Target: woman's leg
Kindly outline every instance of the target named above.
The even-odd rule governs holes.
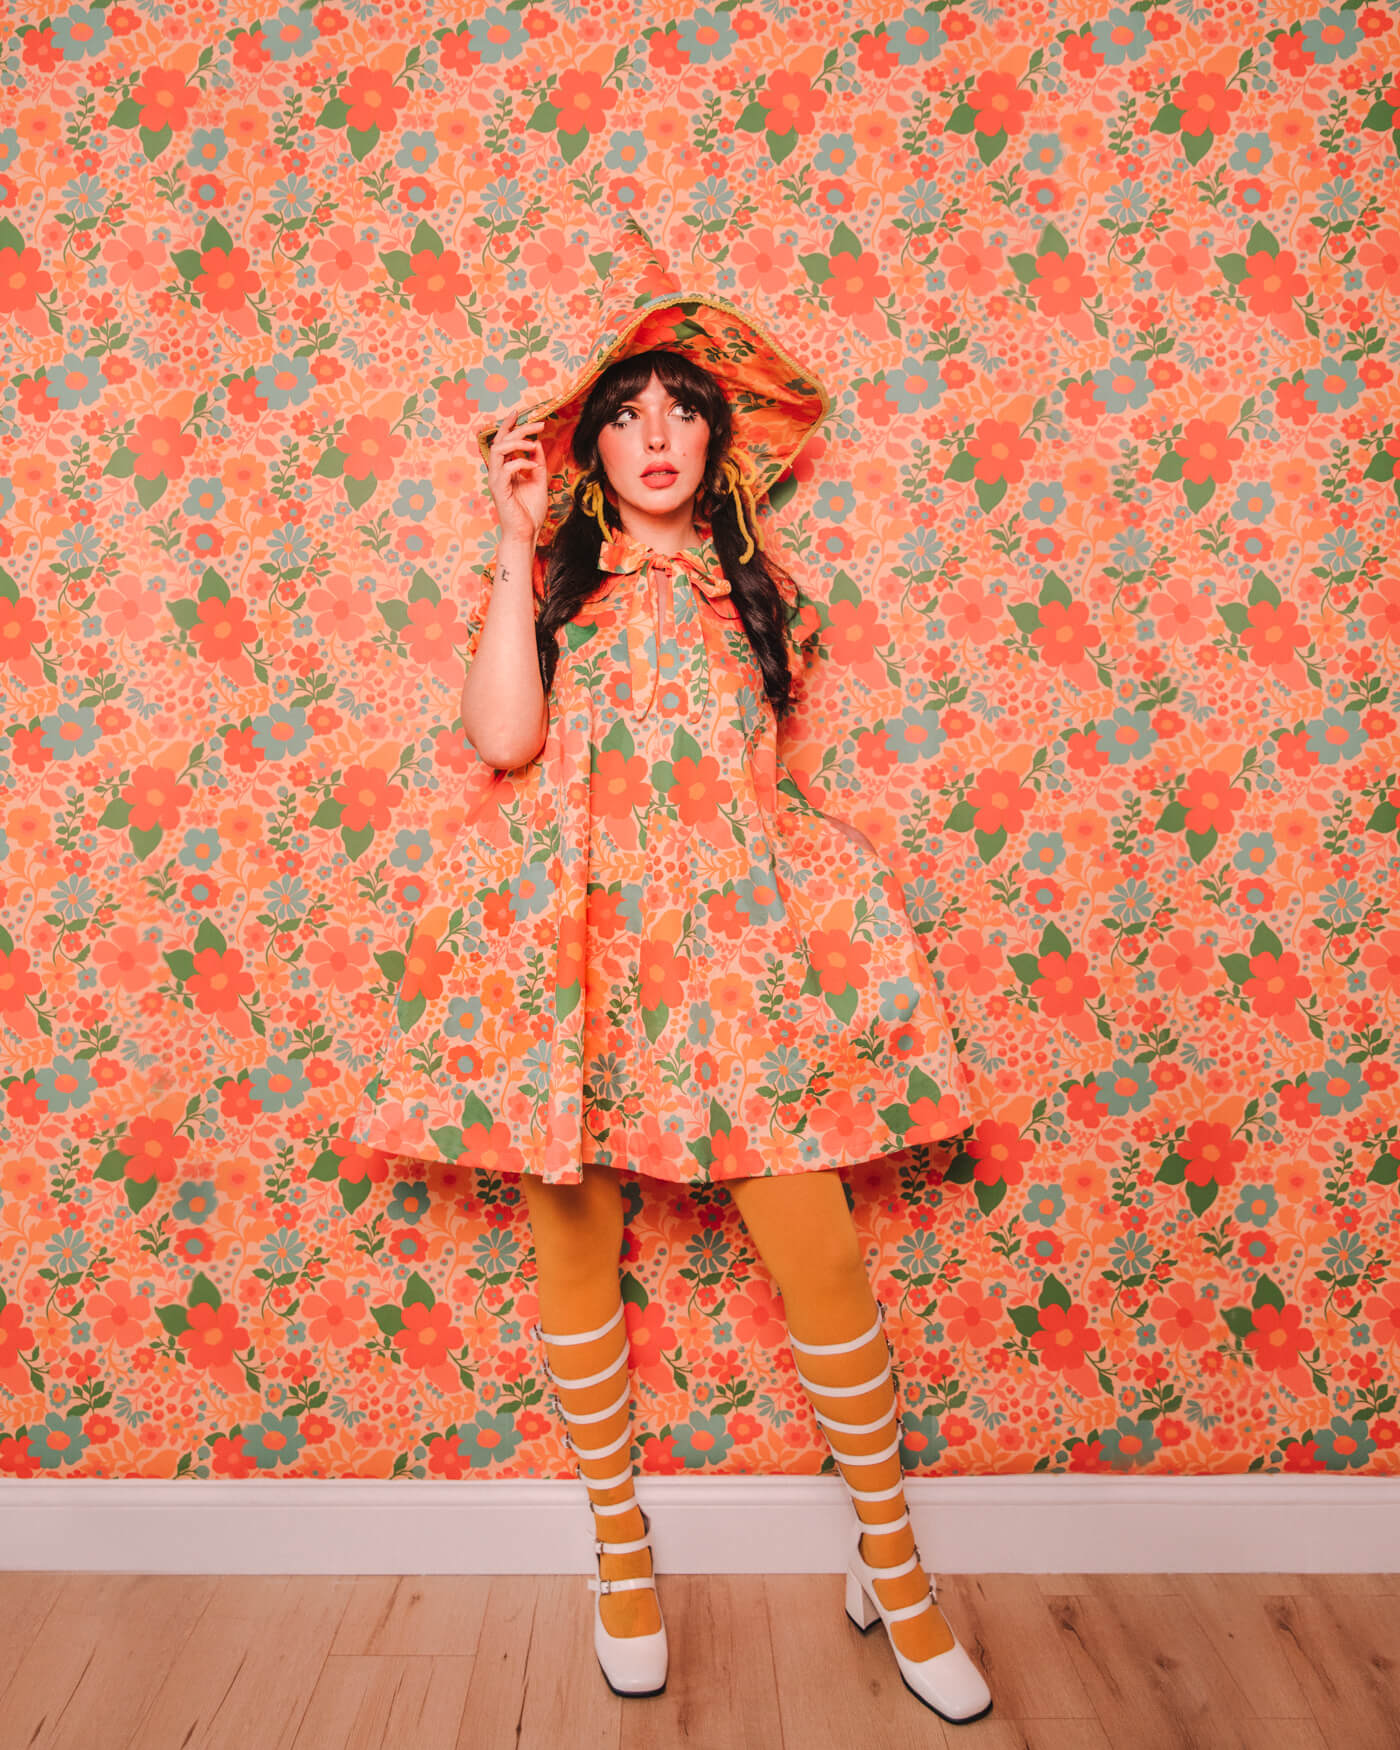
[[[585,1165],[580,1185],[549,1185],[525,1175],[522,1180],[535,1246],[540,1327],[551,1336],[593,1331],[621,1312],[619,1262],[623,1233],[622,1199],[618,1176],[609,1169]],[[630,1465],[631,1415],[628,1368],[623,1364],[589,1387],[558,1389],[565,1419],[573,1443],[584,1449],[616,1448],[607,1456],[579,1461],[584,1480],[618,1474]],[[546,1344],[549,1368],[563,1380],[596,1375],[628,1350],[625,1314],[605,1334],[583,1344]],[[604,1628],[614,1637],[656,1633],[662,1624],[654,1591],[642,1588],[601,1595],[599,1605]],[[629,1542],[645,1535],[640,1508],[634,1505],[627,1513],[595,1514],[596,1538],[610,1542]],[[599,1556],[599,1573],[604,1580],[641,1577],[651,1573],[649,1550]],[[633,1485],[627,1479],[607,1487],[589,1487],[590,1502],[597,1508],[629,1499]],[[614,1412],[590,1421],[574,1421],[609,1409]]]
[[[876,1326],[878,1309],[839,1177],[833,1170],[729,1181],[730,1193],[784,1301],[790,1333],[799,1343],[832,1344],[850,1341]],[[839,1448],[851,1454],[880,1453],[898,1431],[893,1381],[889,1379],[856,1396],[824,1397],[819,1390],[810,1398],[817,1410],[838,1422],[869,1423],[888,1416],[882,1430],[839,1436]],[[799,1355],[800,1371],[819,1386],[848,1387],[880,1375],[890,1357],[883,1329],[877,1326],[868,1342],[839,1356]],[[866,1493],[895,1490],[885,1501],[855,1503],[858,1519],[869,1527],[900,1518],[906,1507],[898,1450],[881,1462],[840,1466],[849,1488]],[[935,1602],[927,1611],[894,1624],[889,1631],[905,1658],[925,1660],[955,1645],[953,1633]],[[912,1526],[889,1535],[865,1531],[860,1541],[862,1558],[874,1568],[897,1566],[916,1553]],[[890,1609],[919,1602],[929,1592],[929,1579],[917,1564],[909,1573],[876,1584],[880,1601]]]

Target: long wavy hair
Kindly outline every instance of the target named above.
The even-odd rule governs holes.
[[[582,508],[583,496],[595,481],[602,487],[604,517],[614,535],[623,529],[598,450],[597,436],[626,402],[640,394],[654,373],[671,396],[706,420],[709,432],[704,474],[694,500],[694,515],[706,522],[751,648],[763,675],[765,691],[776,716],[781,717],[791,704],[792,677],[784,640],[785,627],[799,614],[802,598],[797,583],[756,544],[747,561],[738,557],[747,545],[733,497],[726,489],[721,470],[733,440],[732,410],[724,389],[712,373],[680,352],[656,348],[618,360],[599,376],[584,404],[572,441],[572,455],[579,471],[569,508],[547,549],[542,600],[536,619],[536,639],[544,691],[549,695],[559,655],[558,634],[607,581],[597,564],[604,537],[596,519]],[[780,585],[791,591],[791,608]]]

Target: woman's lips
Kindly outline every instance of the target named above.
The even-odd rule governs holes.
[[[677,476],[678,471],[673,469],[653,470],[643,475],[643,483],[649,486],[660,488],[670,485]]]

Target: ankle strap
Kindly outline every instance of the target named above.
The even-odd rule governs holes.
[[[799,1368],[793,1367],[800,1381],[809,1392],[817,1395],[835,1398],[849,1398],[865,1395],[892,1377],[892,1366],[888,1359],[881,1373],[857,1384],[846,1386],[830,1386],[813,1381]]]
[[[651,1548],[649,1531],[639,1539],[617,1542],[595,1539],[594,1544],[595,1554],[621,1555]]]
[[[655,1589],[655,1576],[611,1580],[589,1579],[588,1590],[604,1594],[648,1588]]]
[[[602,1410],[586,1413],[578,1413],[571,1410],[566,1410],[555,1393],[555,1401],[558,1406],[560,1414],[571,1424],[587,1425],[604,1421],[615,1414],[629,1402],[632,1389],[630,1377],[624,1384],[620,1395],[608,1406]]]
[[[818,1411],[813,1412],[815,1420],[826,1430],[841,1433],[870,1433],[884,1428],[890,1423],[891,1417],[898,1415],[898,1406],[893,1406],[891,1410],[869,1422],[859,1423],[849,1423],[837,1421]]]
[[[555,1387],[582,1389],[596,1384],[607,1378],[628,1362],[630,1352],[628,1347],[624,1346],[610,1363],[588,1376],[562,1376],[557,1374],[545,1362],[545,1371]]]
[[[877,1316],[875,1324],[863,1335],[849,1342],[829,1344],[812,1344],[800,1341],[789,1333],[789,1342],[793,1348],[803,1353],[815,1355],[830,1355],[854,1351],[873,1340],[883,1327],[885,1316],[885,1308],[882,1302],[877,1304]]]
[[[565,1440],[578,1459],[589,1460],[605,1458],[613,1455],[631,1442],[632,1434],[631,1418],[616,1439],[604,1446],[596,1448],[585,1449],[578,1446],[566,1429]]]
[[[897,1518],[888,1522],[874,1523],[858,1518],[862,1534],[873,1537],[891,1535],[911,1524],[908,1508]],[[879,1572],[886,1573],[890,1571],[882,1568]]]
[[[920,1565],[920,1558],[917,1551],[902,1563],[887,1567],[876,1567],[870,1563],[864,1563],[870,1569],[873,1578],[881,1580],[891,1580],[901,1577]]]
[[[898,1452],[902,1443],[902,1432],[897,1431],[888,1446],[870,1454],[852,1454],[840,1451],[828,1440],[828,1445],[833,1457],[841,1463],[858,1467],[887,1461]]]
[[[625,1303],[620,1300],[616,1311],[606,1323],[594,1330],[582,1333],[558,1335],[544,1332],[538,1322],[531,1327],[532,1335],[552,1345],[576,1345],[585,1343],[607,1334],[623,1318],[625,1311]]]
[[[932,1590],[918,1603],[906,1607],[883,1611],[884,1622],[890,1624],[921,1615],[933,1605],[934,1595]]]
[[[609,1489],[618,1487],[632,1479],[634,1475],[634,1468],[630,1460],[626,1467],[605,1477],[590,1476],[579,1470],[579,1476],[588,1489]]]
[[[888,1488],[870,1491],[857,1490],[846,1483],[847,1493],[854,1502],[880,1502],[894,1499],[901,1494],[905,1486],[902,1473],[900,1479]]]

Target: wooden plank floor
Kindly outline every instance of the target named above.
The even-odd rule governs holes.
[[[901,1684],[883,1628],[861,1637],[844,1616],[838,1576],[661,1576],[661,1591],[673,1656],[664,1696],[625,1702],[608,1691],[592,1655],[590,1597],[582,1578],[187,1576],[59,1573],[0,1573],[0,1750],[602,1750],[907,1750],[951,1744],[986,1750],[1400,1750],[1400,1575],[1005,1575],[940,1577],[940,1600],[994,1691],[993,1712],[966,1726],[950,1725],[919,1704]]]

